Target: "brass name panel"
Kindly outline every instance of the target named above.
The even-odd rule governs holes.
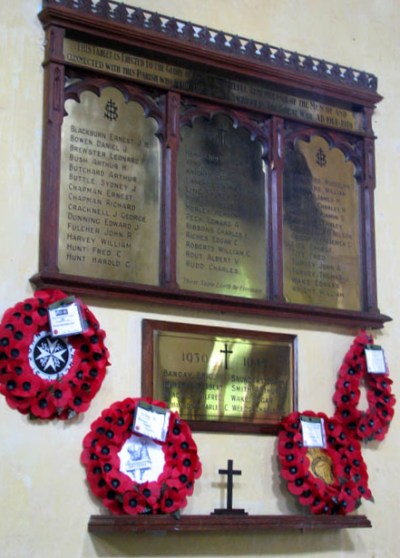
[[[296,340],[294,336],[226,329],[144,320],[143,325],[143,395],[164,401],[195,429],[200,430],[210,430],[267,432],[277,431],[281,418],[296,408]]]
[[[284,180],[284,296],[288,302],[344,309],[360,310],[362,306],[361,295],[362,290],[360,252],[359,221],[359,189],[355,176],[356,170],[354,164],[346,159],[342,151],[336,148],[331,148],[323,137],[316,136],[309,141],[297,140],[294,150],[288,149],[286,153]]]
[[[251,140],[249,132],[243,128],[234,128],[232,120],[222,115],[217,115],[211,120],[197,118],[192,126],[184,126],[181,130],[181,141],[178,162],[177,182],[178,187],[177,224],[177,282],[181,289],[260,299],[266,299],[267,273],[266,204],[265,194],[266,178],[262,156],[262,147],[259,142]]]
[[[260,81],[230,78],[184,67],[177,64],[166,63],[108,48],[97,46],[66,38],[64,42],[64,59],[69,65],[89,68],[103,73],[154,85],[159,87],[195,93],[211,98],[223,100],[249,108],[278,114],[342,130],[364,132],[364,125],[361,113],[321,102],[314,101],[305,97],[297,96],[279,91],[271,85]]]
[[[159,280],[159,245],[161,158],[161,146],[156,134],[158,126],[153,118],[146,117],[140,104],[134,101],[126,102],[121,92],[108,86],[98,95],[90,91],[82,92],[78,103],[75,99],[66,100],[65,107],[67,114],[64,118],[62,128],[58,263],[60,272],[74,275],[156,285]]]

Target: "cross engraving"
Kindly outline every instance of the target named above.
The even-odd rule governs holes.
[[[227,469],[219,469],[218,472],[223,475],[227,475],[227,507],[224,509],[215,509],[213,514],[240,514],[238,515],[248,514],[242,509],[235,509],[232,507],[233,493],[233,475],[240,475],[243,473],[239,470],[234,470],[233,465],[233,460],[229,459],[227,463]]]
[[[226,127],[225,127],[223,123],[221,123],[219,128],[217,129],[218,137],[220,144],[220,146],[224,146],[225,144],[225,135],[226,135],[228,131]]]
[[[228,370],[228,354],[233,354],[233,352],[232,350],[228,350],[228,344],[226,343],[223,345],[225,346],[224,350],[220,350],[220,352],[225,354],[225,370]]]

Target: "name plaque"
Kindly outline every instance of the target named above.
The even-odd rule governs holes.
[[[359,226],[359,189],[356,178],[356,169],[353,163],[345,158],[344,153],[337,148],[332,148],[323,137],[317,135],[308,141],[297,140],[293,149],[287,148],[286,155],[283,187],[284,229],[284,295],[289,302],[337,308],[361,310],[361,272]]]
[[[196,430],[259,432],[276,432],[282,418],[297,407],[296,387],[297,367],[296,336],[199,326],[184,324],[143,320],[143,343],[142,394],[165,402]]]
[[[60,272],[98,278],[158,285],[159,271],[159,254],[161,155],[160,142],[156,136],[158,125],[154,118],[146,117],[142,106],[134,101],[126,102],[121,92],[113,87],[106,87],[98,95],[90,91],[82,92],[78,101],[74,98],[65,102],[66,115],[63,120],[60,192],[58,263]]]
[[[381,97],[376,91],[376,77],[370,74],[219,31],[116,3],[110,11],[80,3],[61,4],[56,0],[47,0],[46,7],[39,15],[46,32],[43,154],[39,270],[30,280],[39,288],[61,288],[79,294],[91,294],[143,303],[209,311],[264,315],[279,319],[296,319],[360,327],[380,327],[391,318],[379,312],[377,301],[374,204],[375,185],[373,111]]]
[[[265,191],[266,175],[262,158],[262,144],[251,139],[250,132],[243,128],[234,128],[232,120],[224,116],[218,115],[210,120],[197,118],[191,126],[184,126],[181,131],[181,144],[179,152],[177,176],[178,190],[177,221],[177,282],[182,289],[261,299],[266,297],[267,281],[266,200]]]

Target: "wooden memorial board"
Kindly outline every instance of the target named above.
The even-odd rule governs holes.
[[[277,433],[282,417],[297,409],[297,340],[296,336],[225,328],[219,328],[181,323],[143,320],[142,395],[166,402],[171,409],[179,412],[182,419],[187,420],[194,430]]]
[[[46,31],[44,132],[41,228],[39,273],[31,279],[38,286],[61,287],[75,292],[209,310],[229,311],[365,327],[380,327],[389,319],[378,310],[374,234],[374,134],[370,123],[374,106],[380,100],[373,75],[157,14],[112,1],[73,3],[67,0],[45,0],[39,17]]]

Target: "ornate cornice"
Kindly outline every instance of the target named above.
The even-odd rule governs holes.
[[[312,77],[332,83],[353,87],[371,92],[377,92],[377,78],[373,74],[320,59],[242,37],[168,16],[153,12],[112,0],[43,0],[43,8],[57,6],[92,16],[104,20],[151,32],[189,44],[199,45],[203,49],[243,58],[261,63],[268,67],[278,68],[297,72],[303,76]]]

